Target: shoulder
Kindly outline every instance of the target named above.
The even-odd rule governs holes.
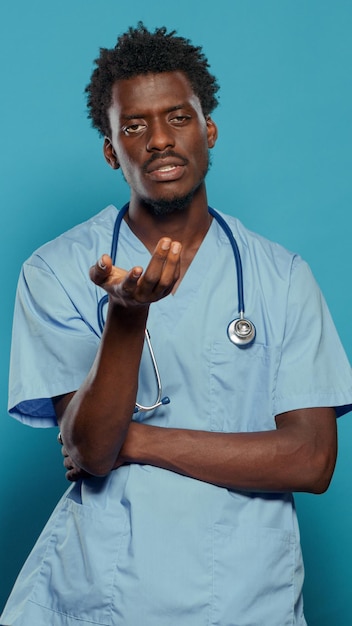
[[[257,270],[261,272],[277,270],[279,273],[290,274],[293,268],[302,265],[307,267],[306,263],[298,254],[287,249],[279,243],[272,241],[257,233],[250,230],[237,218],[217,211],[226,222],[230,228],[235,239],[240,252],[242,263],[252,266],[257,266]],[[221,227],[219,227],[219,235],[225,243],[227,237],[225,233],[221,231]]]
[[[67,265],[73,262],[76,266],[82,264],[85,268],[87,263],[92,264],[103,253],[110,253],[111,240],[114,224],[117,214],[117,209],[112,205],[110,205],[92,217],[68,230],[54,239],[46,243],[33,252],[33,254],[24,262],[24,267],[35,267],[49,271],[59,271],[62,266],[67,270]]]

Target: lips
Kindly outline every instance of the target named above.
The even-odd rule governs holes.
[[[149,178],[158,182],[167,182],[177,180],[183,175],[187,161],[175,156],[163,158],[157,157],[147,163],[144,169]]]
[[[170,164],[168,165],[162,165],[159,167],[155,167],[150,170],[149,173],[151,173],[157,170],[158,171],[170,171],[174,169],[175,167],[179,167],[178,166],[174,164]]]

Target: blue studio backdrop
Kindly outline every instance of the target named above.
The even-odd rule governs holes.
[[[0,602],[1,608],[26,557],[66,484],[55,430],[31,430],[7,416],[7,380],[13,306],[17,279],[22,263],[36,247],[97,212],[110,203],[120,206],[129,196],[121,175],[107,167],[102,155],[102,142],[86,118],[84,90],[100,47],[114,46],[117,35],[141,19],[150,27],[164,25],[191,39],[196,44],[202,44],[221,86],[220,105],[213,116],[220,130],[208,179],[209,202],[218,209],[238,216],[248,227],[302,255],[309,262],[327,300],[348,356],[352,359],[352,344],[350,270],[351,266],[350,235],[352,224],[352,124],[351,41],[352,7],[350,0],[179,0],[175,5],[161,1],[124,3],[119,0],[12,1],[1,4],[0,17],[2,57],[1,136],[1,213],[2,285],[0,375],[1,507]],[[298,494],[297,499],[306,569],[305,600],[307,621],[310,626],[345,626],[351,623],[352,548],[351,457],[352,414],[339,421],[339,458],[330,490],[322,496]]]

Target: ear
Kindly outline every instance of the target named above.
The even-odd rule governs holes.
[[[215,123],[211,118],[210,116],[207,116],[206,120],[207,130],[208,144],[208,148],[210,149],[214,147],[218,136],[218,132],[217,127]]]
[[[112,145],[111,140],[107,137],[105,137],[104,140],[103,150],[104,156],[108,164],[114,169],[119,169],[120,166],[117,157],[116,153]]]

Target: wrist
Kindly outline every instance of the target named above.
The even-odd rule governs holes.
[[[145,304],[131,307],[126,307],[116,302],[112,301],[109,304],[107,319],[118,323],[121,328],[122,324],[125,330],[129,329],[134,330],[137,328],[145,329],[149,311],[149,304]]]
[[[120,451],[118,460],[123,463],[146,463],[147,461],[143,452],[145,441],[148,434],[152,427],[132,421],[129,426],[127,434],[122,447]]]

